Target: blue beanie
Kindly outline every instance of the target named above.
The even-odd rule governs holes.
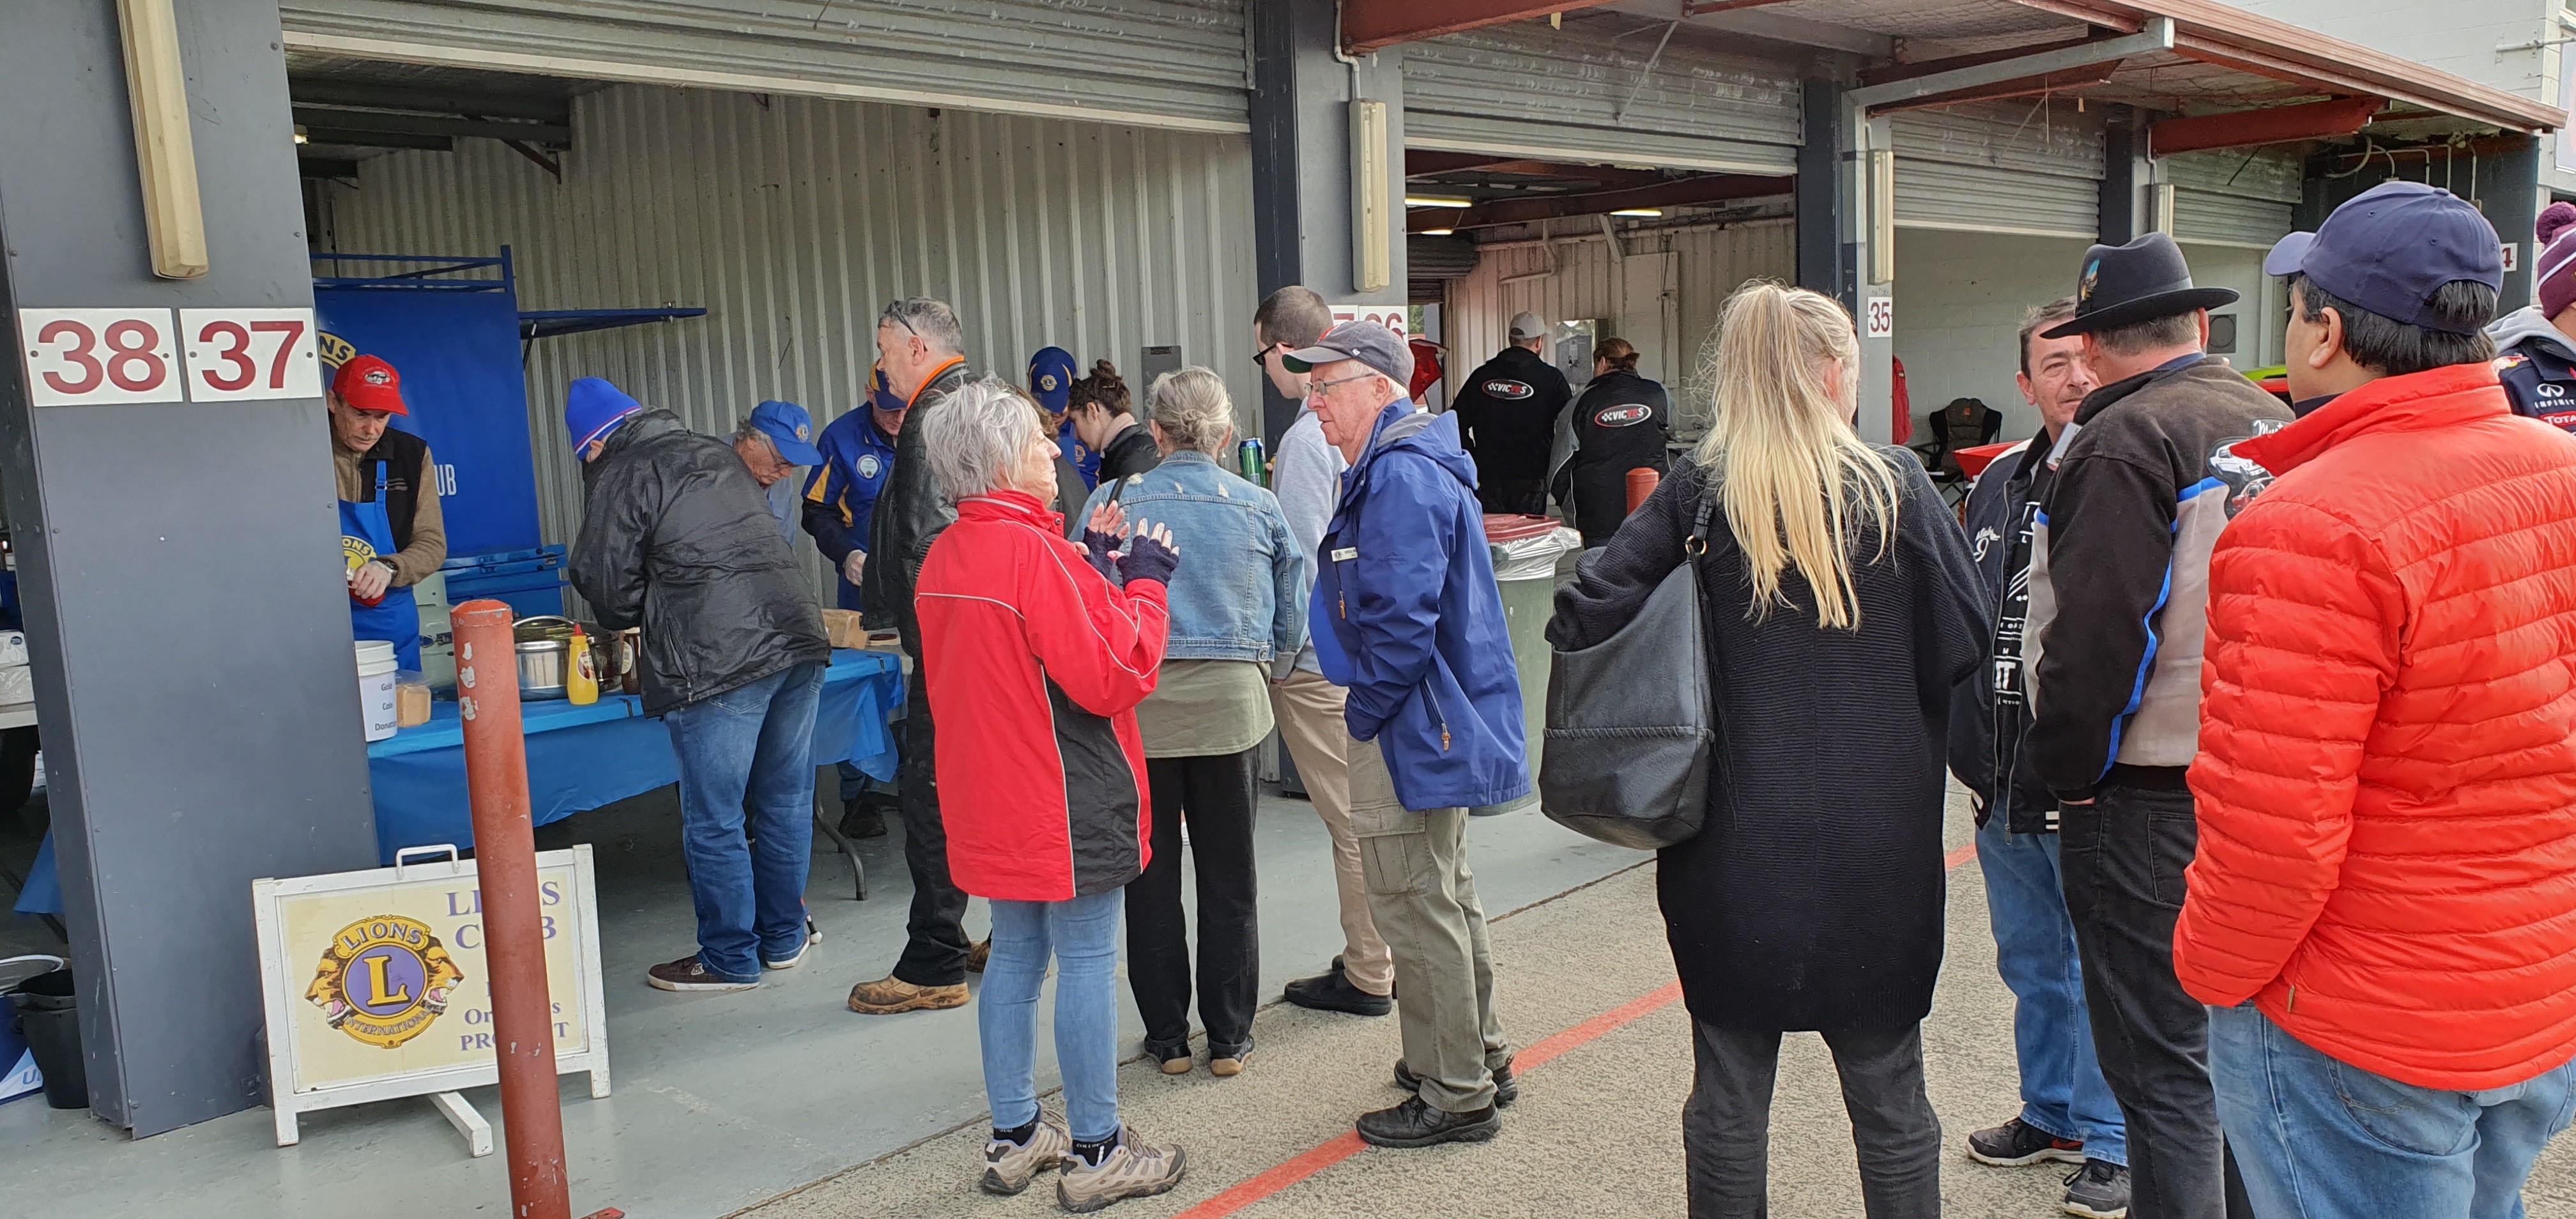
[[[601,377],[584,377],[571,383],[568,393],[565,417],[576,457],[591,443],[603,437],[620,422],[643,409],[638,402]]]

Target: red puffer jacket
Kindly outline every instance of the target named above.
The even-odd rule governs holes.
[[[1133,707],[1155,688],[1168,628],[1165,585],[1144,579],[1113,587],[1063,535],[1060,518],[1033,497],[1007,490],[960,501],[957,520],[931,544],[915,588],[926,692],[942,726],[934,746],[949,869],[962,891],[992,900],[1059,901],[1120,888],[1139,875],[1149,859],[1149,804],[1145,762]]]
[[[2421,1087],[2469,1091],[2518,1083],[2576,1058],[2576,437],[2510,412],[2493,370],[2480,363],[2373,381],[2279,431],[2235,448],[2280,476],[2227,525],[2213,558],[2200,753],[2190,772],[2200,835],[2174,945],[2175,970],[2189,993],[2212,1005],[2248,1000],[2299,1040],[2341,1061]]]

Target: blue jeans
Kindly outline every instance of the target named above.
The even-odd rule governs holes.
[[[2085,1000],[2078,950],[2062,887],[2058,834],[2010,834],[2000,813],[1976,832],[1977,858],[1984,876],[1999,973],[2016,998],[2014,1025],[2024,1123],[2057,1138],[2082,1141],[2086,1157],[2127,1166],[2124,1120],[2097,1061]]]
[[[1035,1007],[1051,955],[1061,967],[1055,1006],[1055,1044],[1064,1087],[1068,1128],[1077,1140],[1100,1141],[1114,1137],[1119,1129],[1117,1098],[1117,940],[1124,890],[1112,890],[1059,902],[991,901],[991,952],[977,1006],[984,1075],[993,1126],[1010,1130],[1036,1119],[1039,1109],[1035,1093]]]
[[[2256,1211],[2264,1219],[2367,1219],[2400,1215],[2415,1219],[2522,1219],[2522,1188],[2537,1157],[2576,1111],[2576,1064],[2563,1065],[2521,1084],[2480,1091],[2442,1090],[2406,1084],[2333,1059],[2297,1040],[2252,1006],[2209,1009],[2209,1051],[2219,1113]]]
[[[807,662],[730,691],[683,705],[664,716],[679,765],[683,839],[698,923],[699,958],[704,969],[732,982],[758,981],[762,961],[796,957],[806,936],[804,894],[809,872],[814,771],[810,743],[825,666]],[[752,807],[754,844],[745,843],[745,796]]]

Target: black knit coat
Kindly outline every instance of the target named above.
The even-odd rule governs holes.
[[[1710,683],[1721,736],[1703,833],[1659,853],[1658,895],[1688,1008],[1699,1021],[1745,1030],[1890,1030],[1916,1023],[1927,1013],[1943,951],[1945,882],[1942,842],[1946,724],[1953,686],[1983,662],[1990,615],[1957,521],[1912,456],[1893,448],[1879,450],[1901,479],[1895,545],[1854,572],[1860,618],[1856,631],[1819,628],[1810,588],[1793,570],[1781,582],[1790,602],[1756,621],[1745,563],[1715,505],[1700,573]],[[1662,579],[1685,560],[1683,545],[1708,479],[1688,465],[1678,466],[1605,547],[1586,556],[1575,580],[1559,589],[1548,637],[1559,650],[1591,646],[1629,622]]]

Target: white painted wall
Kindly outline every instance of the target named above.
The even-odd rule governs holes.
[[[2545,91],[2548,47],[2499,53],[2497,47],[2560,38],[2554,19],[2562,0],[2232,0],[2237,7],[2387,53],[2482,84],[2531,98],[2554,99]]]
[[[2087,241],[1964,232],[1899,229],[1894,351],[1906,368],[1918,443],[1930,435],[1923,419],[1959,396],[1977,397],[2005,414],[2003,439],[2023,439],[2038,430],[2038,414],[2023,401],[2015,382],[2019,359],[2014,340],[2027,309],[2072,292]],[[2262,249],[2187,243],[2183,247],[2197,285],[2235,288],[2242,297],[2237,304],[2213,312],[2238,316],[2238,349],[2229,359],[2236,368],[2248,369],[2280,362],[2282,308],[2279,282],[2261,273]]]

